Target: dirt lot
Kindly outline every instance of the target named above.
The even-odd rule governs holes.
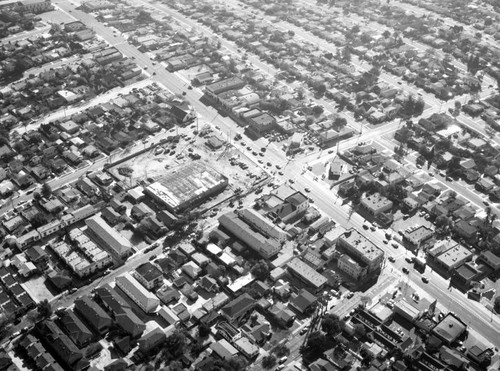
[[[196,154],[201,157],[196,161],[203,161],[213,168],[222,172],[229,180],[229,186],[224,193],[226,197],[230,194],[232,195],[235,189],[240,188],[244,190],[256,181],[258,176],[265,176],[263,169],[257,166],[236,147],[223,145],[220,149],[212,150],[206,144],[209,135],[218,135],[221,140],[223,135],[214,132],[203,138],[186,133],[186,138],[181,138],[178,143],[166,143],[159,147],[150,150],[108,170],[115,177],[123,181],[126,186],[134,187],[142,182],[149,183],[157,180],[172,168],[194,161],[189,155]],[[235,162],[244,164],[249,167],[245,169],[236,164],[231,165],[231,157]],[[129,174],[124,173],[125,169]]]

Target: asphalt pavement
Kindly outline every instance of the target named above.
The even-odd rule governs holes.
[[[157,73],[150,78],[164,85],[175,94],[180,94],[184,93],[200,117],[221,128],[222,133],[241,133],[246,143],[256,150],[268,143],[264,138],[254,142],[245,137],[242,129],[228,118],[221,117],[213,108],[205,106],[200,100],[202,93],[199,89],[188,90],[185,81],[177,74],[169,72],[154,65],[148,56],[140,52],[120,35],[115,35],[111,29],[96,21],[94,17],[75,9],[73,4],[60,0],[56,0],[55,4],[62,9],[88,25],[102,38],[113,45],[125,55],[134,59],[140,67]],[[321,209],[339,224],[347,228],[353,227],[361,231],[365,219],[351,210],[350,205],[341,205],[342,201],[333,193],[325,183],[315,181],[313,177],[308,174],[297,177],[311,157],[288,161],[284,153],[274,146],[270,146],[266,152],[265,161],[270,161],[276,164],[289,164],[283,169],[284,177],[276,176],[278,182],[291,178],[295,178],[297,188],[302,189],[308,188],[312,191],[308,194]],[[432,273],[429,284],[424,284],[416,273],[411,273],[408,279],[412,281],[412,284],[419,287],[461,316],[471,327],[483,335],[495,345],[500,346],[498,335],[500,331],[499,320],[495,317],[482,306],[469,300],[461,293],[456,290],[449,291],[448,282],[441,277]],[[397,258],[394,268],[400,269],[403,264],[401,248],[398,252],[383,243],[384,231],[379,230],[362,232],[388,255]],[[397,129],[399,122],[395,122],[366,130],[359,136],[343,142],[342,147],[362,141],[369,140],[383,133],[387,134]],[[132,258],[127,265],[110,274],[105,280],[113,280],[115,276],[130,268],[130,264],[134,265],[147,260],[149,255],[144,254]],[[183,18],[163,5],[154,4],[155,9],[171,15],[176,14],[176,19]],[[56,304],[60,306],[69,305],[75,297],[69,296],[60,299]],[[93,287],[105,281],[98,281],[79,291],[76,295],[87,294]],[[444,103],[431,100],[432,110],[436,110],[439,102],[439,110],[453,103]],[[262,67],[272,74],[277,71],[259,62]],[[221,39],[224,47],[234,49],[234,45]],[[54,180],[54,185],[66,183],[68,179]],[[102,163],[95,163],[95,168],[101,167]],[[393,77],[383,75],[389,81]],[[186,25],[193,24],[183,19]],[[197,23],[196,29],[202,29]],[[88,169],[81,169],[81,172],[88,171]],[[77,177],[76,173],[72,177]]]

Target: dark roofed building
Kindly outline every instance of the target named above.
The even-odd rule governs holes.
[[[142,339],[138,340],[139,345],[139,350],[144,353],[147,353],[160,346],[166,341],[166,336],[164,330],[163,332],[160,328],[156,328],[140,338]]]
[[[308,311],[316,305],[317,301],[317,297],[305,289],[302,289],[296,297],[290,300],[290,306],[302,314]]]
[[[55,323],[49,320],[47,320],[38,325],[41,333],[43,336],[42,341],[63,361],[67,368],[77,371],[82,370],[88,367],[89,363],[87,359],[83,357],[83,353],[78,349],[68,336],[65,335]]]
[[[132,310],[127,308],[122,312],[116,314],[115,318],[116,322],[122,329],[124,331],[128,334],[133,338],[137,338],[140,337],[146,328],[145,324]]]
[[[163,281],[163,275],[162,271],[150,262],[146,262],[135,269],[134,276],[143,286],[150,290],[154,288],[155,286],[160,285]]]
[[[92,333],[75,314],[71,309],[67,309],[62,316],[61,321],[68,335],[79,348],[81,348],[89,344],[93,339],[93,335]]]
[[[451,313],[448,313],[441,322],[436,325],[432,331],[433,334],[446,344],[450,344],[454,342],[465,332],[467,327],[465,323],[463,322],[457,317]]]
[[[112,313],[113,317],[122,312],[126,309],[130,309],[131,307],[125,299],[113,288],[108,284],[96,288],[96,294],[105,309]]]
[[[221,309],[223,315],[232,323],[238,323],[250,313],[254,308],[257,302],[249,294],[245,293],[230,302]]]
[[[111,317],[95,302],[88,296],[84,296],[75,300],[75,306],[74,308],[78,315],[80,315],[92,328],[95,331],[102,335],[106,333],[113,323]]]

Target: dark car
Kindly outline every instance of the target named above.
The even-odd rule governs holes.
[[[403,273],[408,274],[409,272],[408,268],[404,267],[403,266],[402,271]]]

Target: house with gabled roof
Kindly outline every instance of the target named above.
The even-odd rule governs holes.
[[[86,322],[92,329],[102,335],[107,333],[113,322],[110,316],[95,302],[91,298],[87,296],[83,296],[74,301],[75,305],[74,309]]]
[[[67,308],[61,318],[61,322],[63,325],[65,330],[68,335],[79,348],[81,348],[89,344],[93,339],[93,335],[92,333],[75,314],[72,310],[68,309]]]
[[[142,336],[138,342],[139,346],[139,350],[143,353],[148,353],[162,345],[166,340],[166,336],[164,331],[159,328],[155,328],[147,334]]]
[[[221,313],[227,318],[229,322],[233,323],[237,323],[241,322],[244,318],[248,316],[254,308],[256,304],[255,299],[252,298],[248,293],[244,293],[221,308]]]
[[[115,320],[119,327],[133,338],[137,338],[141,336],[146,329],[146,325],[132,310],[128,308],[117,314],[116,313]]]

